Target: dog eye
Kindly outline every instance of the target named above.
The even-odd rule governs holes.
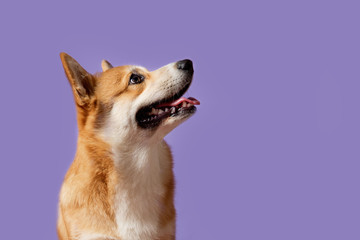
[[[144,80],[144,76],[136,74],[131,74],[129,81],[129,84],[138,84],[143,82]]]

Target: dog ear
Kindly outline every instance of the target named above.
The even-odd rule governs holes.
[[[75,100],[78,104],[82,106],[90,102],[91,97],[94,95],[95,83],[95,77],[90,74],[74,59],[69,55],[63,52],[59,54],[67,77],[73,90],[74,96],[75,96]]]
[[[103,72],[104,72],[109,69],[113,68],[112,64],[110,63],[106,60],[102,60],[101,64]]]

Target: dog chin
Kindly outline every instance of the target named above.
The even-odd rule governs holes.
[[[189,118],[195,113],[196,109],[196,108],[191,112],[189,112],[176,115],[177,116],[170,117],[164,120],[158,127],[154,129],[155,131],[155,136],[156,134],[157,138],[162,139],[174,129]]]

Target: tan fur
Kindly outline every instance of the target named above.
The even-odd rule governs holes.
[[[105,71],[112,68],[114,67],[107,61],[105,60],[102,60],[101,64],[103,72],[104,71]]]
[[[126,137],[130,143],[125,141],[117,148],[106,137],[106,128],[110,113],[116,102],[133,102],[164,70],[149,72],[145,69],[132,66],[113,67],[107,61],[102,63],[104,72],[99,74],[92,75],[86,72],[75,60],[65,53],[61,53],[61,59],[67,76],[73,91],[76,105],[79,134],[76,154],[73,162],[66,175],[61,189],[59,202],[58,235],[60,240],[91,239],[105,239],[130,240],[121,238],[119,228],[120,223],[116,221],[117,211],[116,202],[118,198],[129,185],[129,179],[135,179],[136,174],[128,171],[126,166],[116,165],[116,149],[121,149],[120,153],[130,151],[133,137]],[[161,157],[159,161],[160,185],[158,189],[162,189],[158,195],[154,195],[159,207],[155,212],[158,220],[156,233],[152,233],[148,239],[166,240],[175,238],[174,178],[173,173],[173,162],[171,152],[168,145],[161,140],[153,146],[159,146]],[[135,85],[128,85],[129,76],[134,68],[146,77],[146,82]],[[153,175],[148,177],[153,180]]]

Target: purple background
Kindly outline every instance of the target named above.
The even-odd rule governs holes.
[[[105,58],[115,65],[138,64],[152,70],[174,61],[189,58],[194,61],[195,75],[193,84],[187,96],[194,96],[202,102],[196,115],[167,136],[175,157],[175,171],[177,180],[176,203],[178,212],[177,225],[177,239],[311,240],[325,239],[360,240],[360,174],[360,114],[359,110],[360,94],[360,26],[359,1],[216,1],[187,1],[103,1],[97,4],[84,1],[0,1],[1,124],[0,227],[1,239],[56,239],[56,218],[58,192],[64,175],[74,156],[77,134],[73,99],[60,62],[59,52],[64,51],[76,58],[89,72],[100,71],[100,61]]]

